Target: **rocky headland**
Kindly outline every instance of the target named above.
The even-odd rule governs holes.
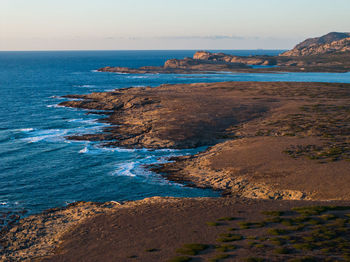
[[[343,174],[350,174],[350,149],[349,145],[350,129],[349,107],[350,91],[350,84],[307,83],[277,82],[222,82],[224,83],[164,85],[155,88],[147,87],[137,87],[87,95],[68,96],[81,99],[63,102],[62,106],[90,109],[112,110],[104,120],[112,125],[102,133],[68,137],[71,139],[100,141],[106,146],[159,149],[164,148],[192,148],[202,146],[212,146],[207,150],[194,156],[174,158],[173,162],[151,167],[172,181],[186,181],[189,185],[223,190],[224,194],[250,198],[281,199],[350,200],[349,178]]]
[[[262,73],[285,72],[346,72],[350,71],[350,33],[338,33],[334,32],[320,37],[308,39],[297,45],[291,50],[283,53],[278,56],[267,56],[263,55],[247,56],[238,56],[221,53],[213,53],[205,51],[197,51],[192,58],[188,57],[181,59],[173,59],[167,60],[163,66],[148,66],[137,68],[130,68],[114,66],[108,66],[97,70],[101,72],[128,73],[136,73],[140,74],[149,73],[160,73],[169,74],[174,73],[179,74],[221,72],[258,72]]]
[[[344,33],[332,32],[323,36],[314,38],[309,38],[297,45],[291,50],[283,53],[279,56],[312,56],[324,54],[332,54],[337,53],[341,54],[350,51],[350,33]]]

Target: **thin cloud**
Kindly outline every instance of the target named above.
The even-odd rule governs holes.
[[[212,40],[223,40],[227,39],[240,40],[250,39],[254,38],[254,39],[258,37],[248,37],[224,35],[212,35],[204,36],[194,35],[192,36],[164,36],[144,37],[128,37],[129,40],[133,40],[150,39],[158,39],[163,40],[161,39],[168,40],[191,40],[195,39]]]

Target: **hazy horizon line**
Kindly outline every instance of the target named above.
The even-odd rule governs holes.
[[[269,48],[263,48],[243,49],[211,49],[199,48],[197,49],[52,49],[32,50],[28,49],[27,51],[26,49],[20,50],[0,50],[0,52],[43,52],[56,51],[60,52],[69,51],[243,51],[256,50],[260,50],[265,51],[263,50],[270,51],[285,51],[290,49]]]

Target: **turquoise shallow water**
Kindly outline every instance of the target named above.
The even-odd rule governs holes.
[[[350,83],[350,73],[338,74],[316,73],[253,74],[230,73],[189,75],[172,75],[150,74],[146,75],[99,73],[95,69],[109,65],[136,67],[147,65],[162,65],[166,59],[192,56],[194,51],[74,51],[70,52],[0,52],[0,211],[25,209],[34,214],[50,207],[61,206],[71,202],[82,200],[88,201],[133,200],[157,195],[186,197],[201,196],[218,196],[219,194],[210,190],[190,188],[166,181],[161,177],[144,169],[143,164],[162,162],[170,156],[194,153],[205,149],[201,148],[190,150],[136,150],[101,148],[97,143],[66,141],[65,136],[73,134],[99,132],[103,125],[96,122],[98,115],[86,115],[86,111],[59,107],[55,106],[62,100],[60,96],[68,94],[81,94],[134,86],[156,86],[166,83],[181,83],[231,81],[298,81],[343,82]],[[226,51],[240,55],[259,53],[266,54],[276,54],[280,51]]]

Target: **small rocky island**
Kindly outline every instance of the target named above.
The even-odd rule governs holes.
[[[170,162],[146,167],[170,180],[190,186],[215,189],[223,194],[218,198],[172,198],[152,197],[143,200],[119,203],[114,201],[103,203],[77,202],[63,208],[54,208],[37,215],[29,216],[3,229],[0,234],[0,261],[167,261],[171,262],[192,261],[349,261],[350,241],[350,84],[331,83],[259,82],[224,82],[169,85],[154,87],[134,87],[84,95],[67,95],[61,106],[86,109],[106,116],[102,121],[111,124],[100,133],[72,136],[68,139],[100,141],[103,146],[114,147],[159,149],[164,148],[191,148],[208,145],[206,150],[195,155],[172,158]],[[322,37],[309,39],[279,56],[254,56],[244,57],[200,51],[191,58],[168,60],[163,67],[143,67],[138,69],[106,67],[98,71],[126,73],[188,73],[213,71],[264,72],[293,71],[318,72],[344,72],[350,70],[349,33],[331,33]]]

